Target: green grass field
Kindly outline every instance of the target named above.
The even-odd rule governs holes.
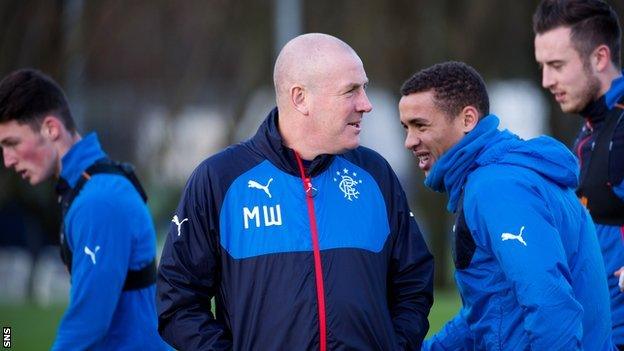
[[[10,306],[4,305],[0,305],[0,326],[5,327],[11,327],[12,337],[11,336],[12,345],[11,350],[20,350],[29,351],[48,350],[54,338],[58,324],[64,310],[65,306],[59,306],[44,308],[33,305]],[[457,294],[453,291],[436,292],[434,305],[429,318],[431,326],[430,333],[437,331],[446,321],[456,313],[460,306],[460,302]]]
[[[435,333],[449,320],[458,312],[461,306],[461,301],[455,289],[448,291],[440,291],[435,293],[434,299],[434,303],[429,316],[430,328],[427,337]]]
[[[18,306],[0,305],[0,326],[5,327],[11,327],[11,350],[21,350],[28,351],[49,350],[55,335],[59,320],[66,306],[57,306],[46,308],[38,307],[35,305],[22,305]]]

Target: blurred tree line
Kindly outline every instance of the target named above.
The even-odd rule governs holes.
[[[81,131],[96,130],[105,148],[113,159],[132,161],[139,169],[139,174],[149,190],[160,175],[146,172],[145,160],[136,159],[137,138],[142,133],[137,116],[145,113],[145,106],[156,104],[165,108],[167,118],[175,120],[186,105],[215,104],[228,119],[227,141],[231,141],[248,99],[257,89],[272,85],[272,66],[276,51],[274,35],[274,2],[267,0],[256,1],[196,0],[136,0],[132,1],[112,0],[89,1],[71,0],[5,0],[0,3],[0,72],[2,76],[17,68],[35,67],[51,75],[65,88]],[[416,71],[434,63],[447,60],[465,61],[480,71],[486,80],[522,78],[540,84],[540,73],[534,60],[531,17],[538,1],[486,0],[398,0],[392,1],[319,0],[301,2],[303,32],[323,32],[337,36],[351,45],[362,58],[372,86],[396,92],[404,80]],[[25,240],[33,248],[56,239],[59,216],[51,182],[33,188],[2,167],[0,171],[0,207],[11,201],[39,218],[46,238]],[[449,284],[448,235],[450,216],[445,212],[446,196],[418,190],[411,200],[414,207],[421,203],[431,248],[436,256],[436,281],[442,285]],[[555,137],[570,145],[581,120],[564,115],[552,104],[550,125]],[[165,200],[170,211],[176,207],[182,183]],[[21,234],[7,231],[0,222],[0,239]],[[623,18],[624,2],[609,1]],[[414,161],[413,168],[417,183],[422,183],[423,178]],[[157,222],[161,216],[168,222],[169,213],[155,213]]]

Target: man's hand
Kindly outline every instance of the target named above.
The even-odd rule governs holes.
[[[620,291],[624,292],[624,266],[621,267],[621,268],[614,272],[614,275],[618,277],[619,277],[619,281],[618,286],[619,284]]]

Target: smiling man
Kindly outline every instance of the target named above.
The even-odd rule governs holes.
[[[274,78],[277,104],[251,139],[228,148],[202,162],[190,177],[175,214],[178,224],[171,226],[160,263],[158,287],[159,329],[164,338],[177,348],[187,350],[414,350],[419,348],[428,328],[427,316],[432,303],[432,259],[406,201],[406,197],[392,169],[379,154],[358,145],[362,119],[372,108],[365,90],[368,80],[361,60],[351,47],[337,38],[325,34],[313,33],[295,37],[282,49],[275,63]],[[211,311],[210,299],[215,299],[215,316]]]
[[[618,280],[624,261],[624,163],[624,81],[621,71],[621,31],[617,15],[605,2],[594,0],[548,0],[541,3],[534,14],[535,56],[542,70],[542,86],[551,92],[564,112],[581,114],[585,122],[572,148],[580,161],[580,184],[576,193],[588,209],[596,226],[597,235],[603,256],[611,298],[613,338],[620,350],[624,350],[624,294]]]
[[[71,275],[71,285],[69,305],[60,324],[52,350],[104,350],[137,349],[164,350],[169,348],[158,335],[155,302],[155,267],[156,239],[153,225],[142,190],[133,172],[110,161],[102,149],[94,132],[83,137],[78,133],[63,91],[51,78],[36,70],[25,69],[12,72],[0,82],[0,143],[5,167],[13,169],[33,186],[51,178],[58,179],[57,190],[60,194],[63,219],[61,225],[61,257]]]
[[[453,232],[453,258],[456,269],[455,275],[463,306],[458,315],[423,345],[425,350],[578,350],[582,348],[594,350],[612,350],[607,289],[603,276],[604,270],[591,218],[575,197],[573,189],[577,186],[577,166],[573,155],[560,143],[549,137],[542,137],[526,141],[507,131],[498,131],[499,118],[489,113],[489,100],[484,81],[473,68],[458,62],[445,62],[422,70],[406,81],[401,89],[402,97],[399,104],[400,119],[407,133],[405,145],[419,160],[419,167],[426,175],[425,185],[436,191],[449,193],[448,210],[457,214]]]

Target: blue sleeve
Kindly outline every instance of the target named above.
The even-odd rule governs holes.
[[[106,335],[122,290],[128,268],[130,257],[131,241],[127,234],[126,224],[131,222],[126,210],[105,196],[94,196],[79,203],[77,199],[65,218],[66,233],[70,247],[73,252],[70,297],[69,305],[61,321],[52,350],[83,350],[90,349]]]
[[[395,331],[401,348],[407,350],[419,349],[429,329],[428,316],[433,300],[433,258],[430,253],[414,218],[408,207],[404,193],[396,181],[397,186],[395,204],[398,208],[396,213],[398,217],[396,230],[398,234],[392,252],[392,256],[390,277],[389,306]]]
[[[198,168],[191,177],[185,189],[176,212],[176,223],[172,222],[163,251],[158,271],[157,290],[157,305],[159,317],[159,332],[165,341],[179,350],[228,350],[232,348],[231,333],[223,324],[215,319],[211,311],[211,300],[218,286],[219,262],[217,231],[218,221],[217,212],[212,202],[209,178],[201,172],[202,168]]]
[[[453,319],[446,323],[444,327],[437,333],[429,339],[424,342],[422,349],[424,351],[451,351],[474,350],[474,342],[472,338],[472,335],[463,315],[464,311],[463,308]]]
[[[560,233],[554,225],[554,217],[549,208],[551,201],[541,195],[537,188],[518,176],[492,175],[488,174],[486,183],[466,188],[464,204],[467,225],[475,238],[484,247],[490,248],[506,277],[511,283],[519,303],[525,312],[524,326],[533,350],[578,350],[581,346],[583,308],[576,299],[570,283],[571,277]]]

